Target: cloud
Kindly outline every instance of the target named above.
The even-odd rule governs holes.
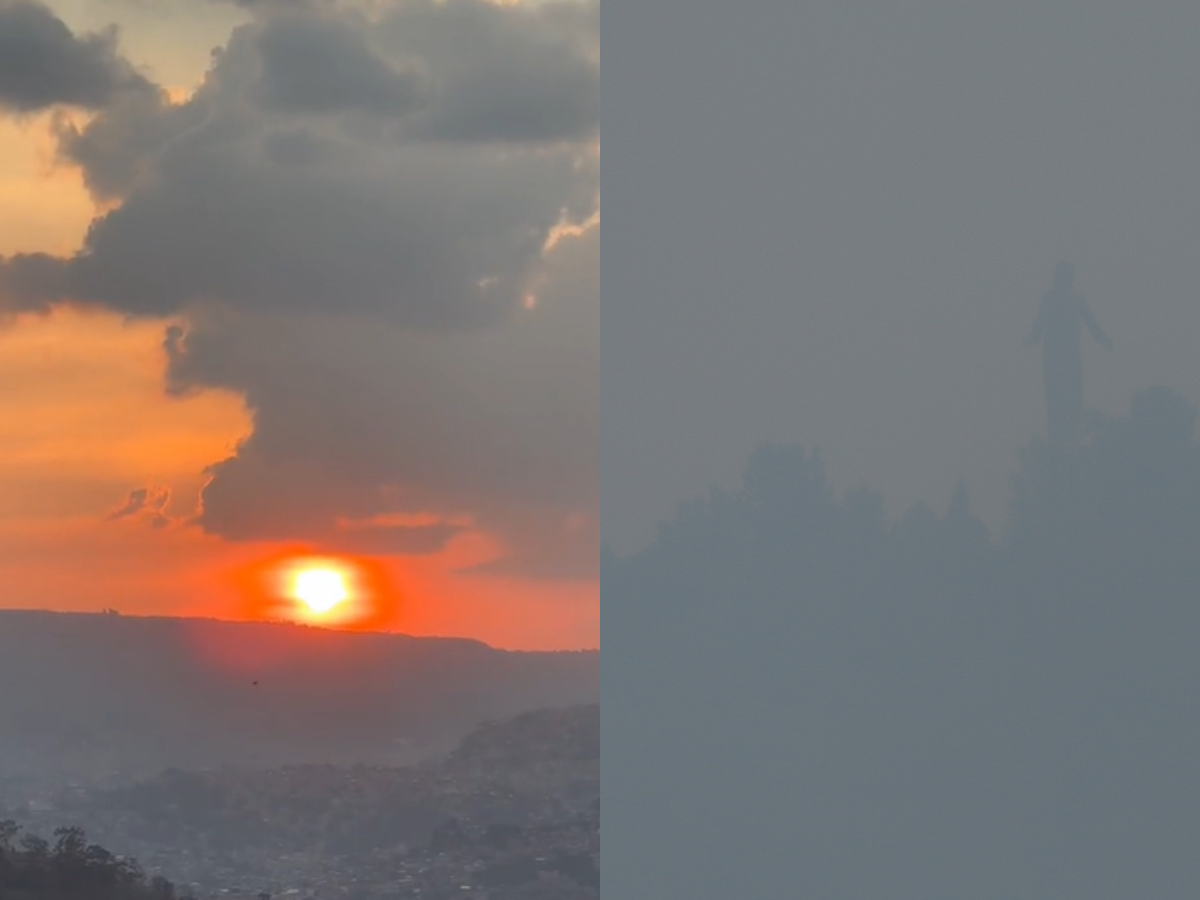
[[[21,254],[6,261],[0,258],[0,313],[35,312],[46,312],[52,303],[67,296],[70,288],[68,271],[59,258],[43,253]]]
[[[283,10],[301,8],[319,8],[323,6],[331,7],[338,5],[339,0],[209,0],[215,4],[231,5],[256,12],[263,10]]]
[[[588,140],[598,135],[600,90],[598,3],[553,3],[536,6],[502,6],[488,2],[417,0],[400,4],[379,24],[379,42],[404,58],[427,58],[435,92],[433,101],[399,129],[403,134],[436,141],[463,142],[493,141],[518,143],[527,141]]]
[[[145,92],[153,89],[117,52],[117,34],[114,28],[102,33],[77,36],[45,5],[35,0],[0,0],[0,109],[23,114],[63,105],[96,110],[106,107],[123,92]]]
[[[380,328],[362,319],[236,314],[210,309],[196,315],[189,330],[172,329],[166,337],[171,391],[179,394],[210,387],[242,390],[254,415],[255,431],[234,457],[215,466],[203,495],[202,525],[207,531],[235,540],[307,540],[348,552],[404,555],[436,551],[461,534],[481,531],[501,541],[505,556],[477,572],[555,578],[593,578],[599,557],[595,526],[599,335],[599,225],[565,238],[548,255],[534,310],[521,318],[485,332],[431,335]],[[348,529],[338,523],[343,519],[378,519],[384,527]]]
[[[256,97],[268,107],[313,113],[368,112],[396,119],[385,129],[404,140],[520,143],[595,139],[599,128],[599,4],[594,0],[571,0],[533,4],[501,4],[484,0],[407,0],[381,5],[383,11],[373,21],[335,1],[225,0],[248,9],[258,17],[257,42],[261,62]]]
[[[210,468],[210,480],[203,493],[199,522],[206,531],[233,540],[307,542],[318,544],[326,551],[385,556],[413,556],[437,553],[464,529],[457,523],[439,518],[425,523],[348,528],[341,522],[345,516],[372,515],[384,507],[373,485],[329,466],[297,460],[262,450],[262,437],[245,445],[238,454]],[[328,411],[315,407],[304,412],[305,417],[328,416]]]
[[[521,117],[545,105],[554,85],[570,82],[563,66],[592,71],[586,51],[592,19],[474,2],[446,4],[406,3],[373,29],[357,15],[284,10],[236,30],[199,91],[185,104],[170,105],[157,93],[126,98],[81,128],[60,127],[61,153],[80,168],[97,199],[120,202],[92,224],[81,252],[52,266],[42,259],[35,271],[22,256],[3,262],[4,270],[24,270],[25,277],[5,276],[8,305],[20,307],[53,296],[98,304],[133,315],[162,317],[209,299],[249,311],[364,313],[402,326],[433,329],[494,325],[520,308],[548,236],[564,217],[581,220],[594,213],[599,176],[584,143],[563,143],[580,125]],[[416,99],[415,71],[426,71],[429,96],[409,123],[401,111]],[[494,104],[476,95],[488,81],[505,95]],[[311,52],[340,62],[312,69]],[[411,48],[398,38],[403,23],[412,24]],[[514,125],[503,129],[491,118],[509,114]],[[384,63],[381,47],[402,62]],[[449,128],[452,146],[435,139]],[[368,115],[395,107],[395,117]]]
[[[260,61],[259,100],[266,109],[295,113],[334,113],[354,110],[385,115],[402,115],[422,104],[423,80],[418,72],[400,70],[369,46],[366,31],[338,19],[305,13],[298,15],[282,14],[266,23],[256,36],[257,50]]]
[[[58,132],[62,157],[80,168],[92,193],[111,207],[92,223],[80,252],[69,258],[18,256],[0,261],[0,309],[37,308],[66,299],[141,317],[181,317],[186,323],[166,335],[170,391],[227,388],[246,396],[255,431],[233,456],[211,468],[198,521],[207,531],[234,540],[304,540],[352,552],[404,555],[435,553],[466,532],[483,533],[500,542],[506,554],[487,571],[556,577],[593,577],[597,555],[592,524],[599,290],[598,159],[598,33],[594,5],[497,6],[472,0],[397,3],[374,21],[355,11],[266,5],[220,49],[202,86],[184,103],[172,104],[159,92],[121,97],[82,127],[63,122]],[[345,528],[346,519],[377,522],[373,527]]]
[[[142,487],[130,491],[126,502],[105,517],[105,522],[115,522],[130,519],[141,519],[154,528],[161,529],[171,524],[172,520],[166,515],[165,511],[171,497],[170,490],[163,488],[152,488]]]

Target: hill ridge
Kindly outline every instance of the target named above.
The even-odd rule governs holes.
[[[541,708],[593,701],[599,698],[599,652],[508,651],[473,640],[311,628],[286,624],[104,614],[0,611],[0,774],[58,772],[142,774],[167,767],[302,762],[404,763],[442,751],[480,722]]]

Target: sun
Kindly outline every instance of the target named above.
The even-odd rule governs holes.
[[[348,616],[352,618],[360,612],[357,608],[365,597],[355,568],[347,562],[332,558],[307,557],[294,559],[280,570],[279,594],[292,608],[291,617],[333,625]]]
[[[310,625],[324,629],[384,630],[393,628],[399,611],[400,594],[393,573],[384,561],[368,557],[316,552],[306,546],[281,548],[269,556],[255,561],[231,575],[231,585],[243,599],[239,614],[249,619]]]
[[[300,569],[294,577],[293,597],[315,614],[327,614],[350,598],[350,591],[343,573],[333,568],[319,567]]]

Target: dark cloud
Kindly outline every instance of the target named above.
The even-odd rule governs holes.
[[[61,155],[81,168],[92,192],[112,207],[91,225],[81,251],[69,259],[21,256],[0,263],[0,302],[12,309],[71,299],[138,316],[182,315],[188,325],[167,333],[170,391],[222,387],[243,394],[254,415],[254,433],[233,457],[212,468],[198,521],[205,530],[232,540],[302,540],[353,552],[408,555],[435,552],[464,531],[483,532],[501,541],[505,557],[483,570],[549,577],[593,577],[596,565],[594,451],[596,440],[599,226],[554,243],[556,236],[597,215],[599,186],[593,84],[599,75],[594,7],[501,7],[478,2],[401,3],[374,23],[355,13],[266,5],[232,35],[194,96],[175,106],[156,94],[122,98],[84,126],[59,126]]]
[[[198,522],[205,530],[231,540],[273,540],[313,542],[326,551],[388,556],[423,555],[438,552],[463,529],[455,522],[434,520],[417,524],[389,524],[385,519],[376,525],[349,527],[344,522],[371,518],[381,512],[381,496],[372,486],[315,460],[290,458],[261,449],[262,440],[252,440],[237,455],[212,467]],[[316,407],[304,415],[319,416],[324,412]]]
[[[45,5],[35,0],[0,0],[0,107],[16,113],[29,113],[60,105],[97,109],[106,107],[123,91],[145,92],[152,90],[148,82],[118,55],[116,30],[77,36]]]
[[[217,5],[229,5],[255,12],[279,10],[283,11],[301,8],[316,8],[337,6],[338,0],[209,0]]]
[[[466,574],[485,576],[515,577],[539,580],[564,581],[598,578],[600,551],[599,535],[596,518],[590,514],[572,514],[553,509],[538,511],[531,515],[507,518],[500,533],[505,540],[505,553],[499,558],[462,570]]]
[[[401,115],[421,105],[424,85],[419,73],[399,70],[369,46],[364,30],[330,17],[282,14],[267,22],[257,36],[257,49],[261,64],[259,98],[267,109],[293,113],[330,113],[354,110],[385,115]]]
[[[54,301],[64,298],[69,295],[69,274],[61,259],[42,253],[19,255],[6,260],[0,256],[0,312],[46,311]]]
[[[554,140],[517,147],[492,145],[484,138],[499,131],[485,120],[503,108],[482,104],[474,131],[480,141],[447,147],[428,136],[474,107],[460,59],[515,68],[529,75],[525,100],[536,108],[542,99],[532,85],[569,81],[556,66],[560,51],[540,50],[538,40],[510,36],[539,19],[527,10],[479,12],[474,4],[406,6],[399,12],[433,33],[420,58],[392,41],[394,58],[430,74],[432,99],[408,127],[401,115],[395,128],[350,114],[408,102],[401,68],[391,69],[367,44],[368,25],[355,16],[283,11],[236,30],[195,97],[175,107],[152,95],[127,98],[81,128],[63,124],[59,131],[63,156],[79,165],[97,198],[121,202],[92,224],[80,253],[56,267],[43,260],[35,271],[21,258],[6,265],[21,268],[27,299],[56,294],[146,317],[176,313],[199,301],[217,301],[243,310],[367,313],[403,326],[434,329],[494,324],[518,309],[539,264],[544,244],[563,216],[585,218],[593,212],[598,184],[594,165],[582,166],[583,146]],[[305,46],[342,60],[331,67],[315,66]],[[550,34],[565,30],[547,14],[542,29]],[[390,29],[379,25],[378,46],[388,46]],[[313,119],[308,113],[337,110],[346,115]]]
[[[264,151],[271,162],[280,166],[289,166],[312,165],[328,158],[336,149],[334,145],[309,131],[299,128],[274,132],[266,136],[263,143]]]
[[[434,336],[398,333],[361,320],[231,314],[212,311],[197,315],[189,332],[174,328],[166,337],[172,390],[178,393],[210,387],[242,390],[254,414],[255,432],[235,457],[214,468],[203,498],[202,527],[232,540],[307,540],[353,552],[403,554],[435,550],[464,530],[479,530],[498,537],[506,551],[503,559],[482,568],[479,574],[516,574],[553,578],[593,577],[597,563],[595,461],[598,398],[599,226],[578,237],[564,238],[549,255],[535,310],[508,325],[482,333]],[[338,519],[365,520],[398,516],[428,520],[417,526],[349,529],[338,527]]]
[[[277,166],[242,147],[173,155],[159,169],[160,178],[92,225],[84,252],[65,264],[74,296],[126,312],[150,316],[175,313],[197,301],[215,299],[242,310],[365,313],[399,324],[418,328],[471,327],[496,321],[516,309],[574,178],[570,158],[474,159],[451,162],[431,150],[397,148],[386,159],[367,160],[357,169],[344,153],[329,163],[299,169]]]
[[[400,325],[424,329],[469,328],[499,322],[518,308],[540,259],[542,246],[574,189],[577,176],[571,158],[484,158],[450,161],[430,149],[399,150],[356,171],[343,154],[329,165],[286,166],[254,154],[231,153],[224,161],[185,154],[164,162],[157,179],[91,225],[83,251],[69,261],[21,256],[6,261],[1,278],[16,305],[70,298],[141,316],[172,315],[199,301],[214,300],[244,310],[367,314]]]
[[[171,141],[195,128],[203,122],[205,110],[201,104],[170,105],[161,92],[146,91],[122,96],[103,114],[92,119],[85,128],[79,129],[70,119],[62,118],[55,124],[60,156],[67,163],[81,168],[88,189],[97,200],[107,202],[119,200],[131,192],[142,178],[153,176],[155,160],[163,148]]]
[[[501,6],[484,0],[400,0],[387,6],[377,21],[370,22],[327,2],[286,3],[275,0],[239,0],[258,18],[257,48],[261,63],[255,96],[269,108],[308,113],[366,112],[403,119],[395,123],[395,131],[404,137],[447,142],[514,142],[575,141],[595,137],[599,127],[599,3],[591,0]]]
[[[436,89],[435,101],[413,118],[407,133],[433,140],[459,142],[497,141],[502,142],[584,140],[598,134],[600,97],[598,3],[554,3],[533,7],[504,7],[477,0],[454,0],[448,3],[416,0],[398,4],[380,26],[379,41],[404,57],[427,57]]]

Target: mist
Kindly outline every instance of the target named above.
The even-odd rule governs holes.
[[[621,36],[621,64],[606,71],[608,161],[601,478],[606,717],[607,885],[615,896],[710,898],[1183,898],[1197,895],[1195,719],[1200,457],[1195,435],[1199,185],[1192,172],[1200,126],[1195,94],[1200,13],[1185,4],[851,2],[831,4],[754,3],[695,12],[608,9],[605,28]]]
[[[1193,249],[1200,220],[1200,185],[1193,173],[1200,123],[1193,86],[1200,75],[1200,11],[1182,3],[1021,2],[969,7],[941,0],[753,4],[753,16],[723,5],[697,15],[610,9],[623,63],[607,72],[611,231],[606,241],[601,497],[604,539],[622,553],[642,547],[678,502],[713,483],[732,490],[749,453],[764,440],[820,446],[839,489],[864,481],[883,492],[893,520],[921,498],[944,504],[955,479],[964,477],[977,510],[993,531],[1002,528],[1016,450],[1044,427],[1039,351],[1023,347],[1058,261],[1074,264],[1077,284],[1115,344],[1111,353],[1091,342],[1083,347],[1088,405],[1118,416],[1147,384],[1170,384],[1191,398],[1200,397],[1193,336],[1200,327],[1200,263]]]
[[[657,675],[611,715],[655,720],[660,731],[644,741],[683,740],[692,750],[621,821],[616,841],[638,841],[642,830],[673,829],[681,856],[720,844],[720,862],[689,861],[691,897],[720,897],[761,881],[764,866],[799,896],[921,898],[1190,896],[1200,885],[1190,825],[1200,804],[1194,748],[1198,732],[1193,699],[1200,685],[1194,638],[1200,625],[1200,445],[1194,439],[1195,408],[1172,389],[1154,386],[1139,392],[1125,416],[1088,415],[1077,445],[1038,438],[1021,450],[1004,532],[992,540],[959,481],[943,514],[920,502],[889,525],[881,495],[863,487],[839,495],[831,486],[820,455],[797,446],[764,445],[751,456],[740,489],[686,502],[646,549],[627,558],[606,555],[602,577],[607,614],[629,623],[661,660]],[[635,674],[610,671],[605,677],[632,696]]]

